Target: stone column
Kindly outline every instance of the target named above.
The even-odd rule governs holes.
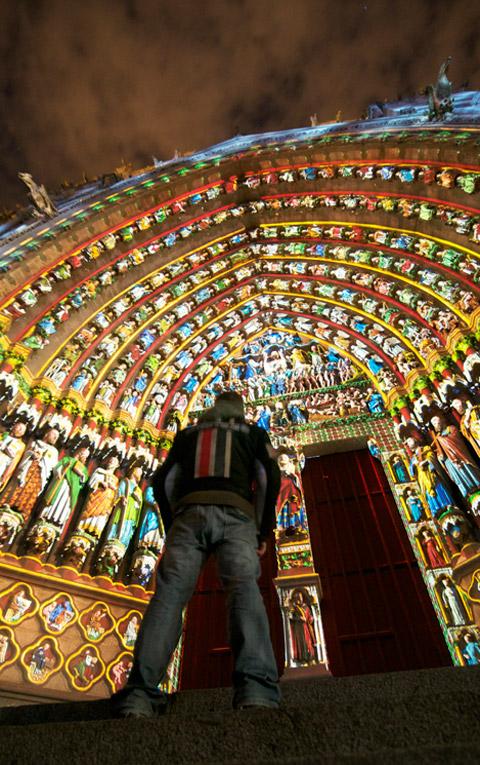
[[[319,577],[314,568],[300,469],[305,459],[296,451],[290,453],[282,452],[278,458],[281,475],[281,485],[277,506],[277,526],[275,531],[278,567],[278,575],[275,582],[280,604],[284,634],[285,656],[285,667],[284,678],[306,677],[329,674],[328,663],[321,614],[322,589]]]

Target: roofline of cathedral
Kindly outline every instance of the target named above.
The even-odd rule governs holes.
[[[459,91],[452,94],[453,111],[437,121],[429,119],[428,98],[423,94],[410,99],[387,102],[376,102],[368,107],[365,118],[339,122],[335,121],[283,130],[236,136],[190,154],[179,155],[164,161],[155,161],[154,165],[136,170],[127,166],[119,167],[95,180],[77,187],[71,192],[66,191],[52,197],[58,212],[51,220],[64,215],[67,208],[101,199],[113,191],[120,191],[126,186],[153,179],[170,172],[178,172],[182,167],[189,168],[198,163],[231,157],[254,148],[275,148],[285,144],[286,149],[309,142],[314,142],[328,136],[334,137],[354,133],[366,133],[370,137],[386,132],[425,129],[436,130],[463,127],[480,127],[480,91]],[[30,217],[32,208],[25,207],[13,218],[0,224],[0,250],[6,236],[10,242],[15,239],[17,231],[20,235],[45,223],[48,217],[40,221]]]

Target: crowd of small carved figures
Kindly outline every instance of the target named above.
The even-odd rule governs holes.
[[[350,354],[367,367],[386,393],[414,369],[422,369],[429,352],[442,346],[453,329],[468,330],[468,316],[479,306],[475,294],[430,266],[423,268],[414,260],[355,246],[272,242],[272,237],[322,236],[319,225],[267,227],[237,235],[169,265],[132,288],[89,319],[50,361],[41,374],[59,388],[74,390],[88,400],[125,411],[134,419],[141,417],[162,428],[169,411],[163,405],[174,382],[180,395],[192,396],[202,383],[215,373],[217,365],[273,322],[280,329],[307,333]],[[32,352],[46,345],[61,322],[68,320],[71,309],[66,298],[36,324],[21,341]],[[376,235],[393,239],[391,232],[342,226],[327,229],[334,237]],[[252,239],[263,240],[222,258],[234,239]],[[470,275],[473,258],[447,250],[456,259],[460,272]],[[405,242],[388,242],[401,248],[413,247],[418,237],[396,235]],[[390,269],[402,277],[398,281],[381,271]],[[393,360],[399,375],[393,373],[385,358]],[[432,290],[443,299],[442,304],[430,297]],[[428,294],[415,286],[414,280],[428,289]],[[158,283],[170,285],[156,291]],[[338,266],[325,261],[340,260]]]
[[[198,375],[189,367],[199,355],[203,376],[216,361],[212,354],[227,354],[237,343],[246,342],[252,323],[245,320],[270,307],[275,312],[291,303],[291,292],[299,294],[293,309],[337,321],[377,342],[381,328],[363,313],[394,326],[399,337],[395,355],[402,374],[408,374],[433,347],[441,346],[452,329],[466,326],[465,319],[479,304],[466,279],[477,282],[478,263],[473,253],[442,246],[439,241],[407,232],[357,225],[284,224],[263,226],[238,233],[174,261],[138,283],[95,315],[74,334],[45,370],[45,376],[60,388],[70,387],[86,397],[126,410],[134,417],[152,405],[145,392],[167,373],[167,384],[184,374],[182,385],[188,394],[199,384]],[[194,234],[231,218],[292,208],[342,207],[363,212],[375,209],[430,221],[433,217],[476,242],[480,236],[476,218],[457,207],[416,199],[378,194],[305,193],[259,198],[239,206],[227,205],[115,257],[92,278],[86,278],[18,338],[30,354],[47,346],[60,324],[113,283],[121,274]],[[47,272],[8,304],[3,315],[13,322],[53,288],[55,281],[69,278],[74,270],[172,216],[188,214],[190,206],[204,204],[243,185],[248,187],[329,178],[396,179],[406,183],[419,182],[476,191],[478,178],[475,174],[417,166],[331,165],[268,171],[237,177],[177,200],[115,232],[111,232]],[[208,353],[211,345],[228,330],[232,330],[227,345]],[[440,303],[415,287],[415,282],[445,299]],[[351,332],[337,338],[344,347],[353,342]],[[402,342],[404,338],[418,347],[418,355]],[[351,317],[353,306],[363,312]],[[182,345],[182,349],[173,360],[172,353]],[[448,278],[448,272],[455,272],[455,279]],[[93,342],[94,353],[87,352]]]
[[[132,233],[144,226],[143,231],[173,215],[188,212],[189,208],[197,206],[201,208],[204,203],[220,195],[232,193],[241,188],[258,189],[265,185],[272,185],[321,181],[330,181],[347,179],[367,181],[398,181],[403,184],[419,184],[427,186],[437,186],[449,189],[458,189],[469,195],[475,195],[479,188],[479,172],[446,166],[413,163],[391,164],[346,163],[337,162],[329,164],[322,163],[304,166],[297,165],[274,167],[262,171],[230,176],[229,181],[210,184],[208,189],[204,187],[182,196],[173,203],[164,203],[152,214],[141,216],[130,225],[119,229],[126,241],[130,241]],[[70,217],[66,214],[60,226],[53,221],[49,228],[41,234],[28,237],[28,242],[11,249],[2,259],[1,268],[6,271],[33,251],[37,250],[50,238],[62,233],[80,220],[84,220],[118,202],[147,188],[158,187],[172,179],[165,175],[158,179],[141,182],[127,192],[120,191],[94,203],[85,206],[81,213],[76,212]],[[435,140],[435,134],[428,134],[428,141]],[[8,231],[0,239],[8,242]],[[206,167],[208,163],[197,163],[197,169],[200,165]],[[463,138],[470,138],[468,132]],[[459,140],[460,136],[450,136]],[[237,154],[237,160],[243,155]]]
[[[445,377],[435,392],[424,390],[414,402],[411,411],[396,417],[396,431],[402,448],[381,455],[374,438],[368,441],[373,456],[383,457],[384,465],[391,477],[396,496],[438,613],[445,626],[459,663],[480,664],[480,633],[474,623],[471,604],[480,601],[480,592],[477,573],[473,575],[467,594],[464,587],[459,587],[452,576],[456,567],[462,560],[462,550],[480,550],[480,408],[477,369],[474,381],[468,381],[460,376]]]

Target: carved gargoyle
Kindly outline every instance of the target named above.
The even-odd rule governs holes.
[[[436,85],[427,85],[426,92],[428,96],[429,106],[428,117],[429,121],[437,121],[445,119],[447,113],[453,112],[452,85],[447,76],[447,71],[452,57],[448,57],[446,61],[442,63],[439,72]]]
[[[33,179],[31,173],[19,172],[18,175],[19,179],[25,183],[29,190],[29,195],[34,205],[34,214],[38,217],[48,216],[49,217],[54,217],[57,212],[57,210],[52,202],[44,185],[38,185]]]

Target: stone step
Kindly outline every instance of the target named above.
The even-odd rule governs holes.
[[[445,668],[441,669],[341,678],[283,682],[284,702],[280,710],[231,710],[229,689],[183,692],[178,694],[167,715],[151,720],[109,720],[110,710],[107,702],[87,702],[1,709],[0,762],[10,765],[60,765],[82,763],[94,764],[167,762],[171,765],[202,762],[257,765],[331,762],[400,763],[480,763],[480,669]]]

